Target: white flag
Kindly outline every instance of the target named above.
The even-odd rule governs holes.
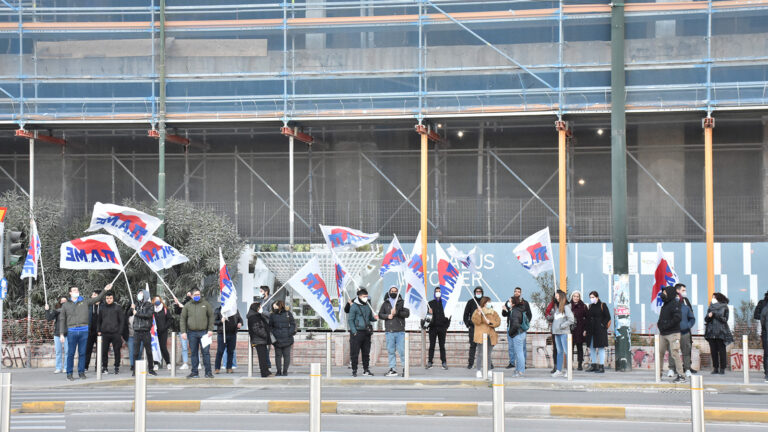
[[[313,310],[327,322],[329,327],[333,330],[337,329],[339,325],[339,321],[334,313],[334,309],[325,283],[322,277],[319,262],[315,256],[310,261],[299,270],[286,284],[292,287],[298,295],[304,298]]]
[[[436,246],[437,269],[439,286],[441,293],[441,300],[446,317],[450,318],[455,309],[460,297],[463,280],[458,269],[452,264],[450,259],[438,242],[435,242]]]
[[[528,271],[535,277],[545,271],[554,271],[554,264],[549,229],[548,227],[532,235],[519,244],[513,251],[521,264]]]
[[[425,265],[422,259],[422,255],[421,232],[419,232],[410,258],[405,273],[405,278],[407,285],[405,299],[406,307],[410,309],[411,313],[422,318],[427,314],[427,302],[425,296]]]
[[[220,256],[220,268],[219,272],[220,292],[220,298],[221,314],[223,318],[227,318],[236,314],[237,312],[237,293],[229,275],[227,267],[224,260],[221,248],[219,248]]]
[[[144,243],[149,240],[152,235],[161,224],[161,220],[145,213],[129,207],[120,206],[112,204],[105,204],[97,202],[94,206],[90,227],[85,232],[90,232],[102,229],[115,236],[128,246],[138,251]]]
[[[72,240],[61,244],[60,250],[60,268],[64,269],[87,270],[95,270],[114,269],[121,270],[123,266],[114,238],[112,236],[104,234],[99,234]]]
[[[383,277],[387,273],[393,271],[398,272],[402,272],[406,269],[407,261],[404,252],[395,234],[385,254],[380,271],[380,277]]]
[[[150,268],[156,272],[163,270],[182,263],[188,262],[188,258],[182,254],[172,246],[153,235],[141,248],[139,252],[139,256]]]
[[[452,244],[446,249],[446,251],[450,257],[457,260],[463,267],[471,272],[471,274],[478,274],[479,270],[479,254],[476,245],[468,254],[461,251]]]
[[[30,242],[27,254],[20,278],[21,279],[32,277],[36,280],[37,278],[38,262],[40,258],[41,249],[41,245],[35,221],[31,220],[31,235]]]
[[[337,226],[329,226],[319,225],[329,249],[338,251],[343,250],[351,250],[371,243],[377,239],[379,235],[378,233],[368,234],[361,231],[345,227]]]

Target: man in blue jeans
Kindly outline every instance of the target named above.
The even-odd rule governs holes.
[[[405,320],[409,317],[410,310],[404,307],[404,301],[398,293],[398,288],[392,285],[386,294],[378,315],[379,319],[383,320],[385,325],[386,339],[388,353],[389,369],[386,376],[390,377],[398,375],[396,368],[396,355],[399,355],[404,368],[405,362],[404,354],[405,340]]]
[[[78,350],[78,371],[80,379],[86,379],[85,370],[85,354],[89,332],[89,310],[90,306],[103,300],[107,293],[111,291],[112,285],[110,282],[97,297],[93,297],[85,300],[81,295],[78,287],[70,287],[69,292],[70,300],[60,308],[59,322],[60,342],[66,342],[68,347],[66,371],[68,380],[73,381],[74,359],[75,351]]]
[[[202,349],[205,378],[214,378],[211,367],[210,356],[210,345],[202,347],[201,340],[206,334],[210,337],[213,335],[214,325],[214,312],[211,306],[206,300],[202,299],[200,290],[196,289],[192,291],[192,301],[188,302],[183,308],[180,321],[180,327],[182,335],[182,339],[188,339],[192,357],[191,373],[186,378],[199,378],[198,370],[199,366],[199,353]]]

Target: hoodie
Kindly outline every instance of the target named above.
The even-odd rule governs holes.
[[[153,305],[149,300],[149,290],[143,290],[143,300],[136,303],[135,312],[133,322],[133,328],[134,332],[149,332],[153,324],[154,309]]]
[[[350,311],[347,317],[348,327],[351,334],[355,335],[360,331],[367,331],[371,330],[371,322],[375,322],[374,314],[369,306],[370,302],[362,303],[358,296],[350,306]]]
[[[663,295],[662,293],[663,304],[660,311],[657,325],[660,335],[670,335],[676,333],[681,333],[681,325],[682,315],[680,303],[677,299],[677,291],[672,285],[664,288]]]
[[[266,345],[270,343],[270,331],[267,316],[259,311],[260,305],[259,303],[252,303],[246,316],[251,343],[253,345]]]

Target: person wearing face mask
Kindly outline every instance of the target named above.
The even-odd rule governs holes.
[[[160,296],[155,296],[152,302],[153,304],[153,315],[155,322],[158,341],[162,358],[165,363],[168,370],[171,370],[170,357],[167,346],[168,331],[172,321],[171,313],[166,306]],[[158,370],[160,366],[160,359],[155,359],[155,370]]]
[[[590,349],[591,367],[586,372],[605,373],[605,349],[608,345],[608,330],[611,324],[611,317],[609,309],[604,303],[600,301],[598,293],[595,290],[589,293],[590,304],[587,313],[587,320],[584,333],[583,334],[586,338],[586,342]]]
[[[525,315],[529,326],[532,319],[532,314],[529,303],[522,298],[522,289],[519,287],[515,287],[513,297],[506,301],[502,308],[502,316],[507,318],[507,330],[509,363],[506,367],[507,369],[516,368],[516,355],[514,349],[514,344],[512,340],[515,337],[510,335],[513,333],[509,331],[510,327],[510,311],[514,304],[518,304]],[[518,340],[522,339],[522,357],[525,361],[527,346],[526,342],[527,332],[527,328],[526,327],[526,337],[518,338]],[[520,301],[515,302],[515,298]]]
[[[400,295],[396,286],[392,286],[385,296],[378,314],[384,322],[388,355],[389,370],[386,375],[388,378],[399,375],[396,371],[397,363],[397,355],[399,355],[403,369],[405,364],[404,354],[405,348],[405,320],[410,316],[410,310],[404,307],[404,301]]]
[[[214,378],[211,368],[210,355],[210,345],[203,347],[201,343],[202,336],[207,335],[212,338],[214,327],[214,315],[210,304],[202,298],[199,288],[192,291],[192,301],[186,304],[182,311],[180,326],[182,334],[182,338],[188,339],[190,351],[192,352],[192,365],[190,373],[186,378],[199,378],[198,370],[199,366],[199,357],[201,351],[202,353],[206,378]]]
[[[91,359],[97,341],[98,325],[101,306],[101,302],[98,301],[91,305],[89,310],[90,314],[89,321],[89,333],[86,348],[86,360],[85,367],[87,371],[90,367]],[[91,294],[91,298],[95,298],[103,291],[97,289]]]
[[[482,369],[483,357],[487,355],[489,368],[491,363],[490,361],[493,347],[498,343],[498,336],[495,329],[500,325],[501,319],[497,313],[490,307],[490,298],[483,296],[478,302],[479,308],[473,312],[471,319],[474,325],[474,342],[480,345],[480,349],[477,353],[476,372],[477,379],[482,377]],[[482,347],[483,338],[483,334],[487,335],[487,349],[484,353]],[[493,373],[489,371],[489,379]]]
[[[683,364],[683,370],[688,378],[697,371],[691,369],[691,362],[692,340],[691,330],[695,324],[696,321],[691,304],[687,297],[687,289],[684,284],[678,283],[675,287],[681,307],[681,320],[680,324],[681,330],[681,352]],[[674,357],[669,357],[669,365],[668,377],[672,377],[676,368]]]
[[[577,359],[578,363],[577,370],[582,372],[583,368],[585,335],[586,335],[587,313],[588,307],[581,299],[581,293],[578,291],[574,291],[571,296],[570,306],[575,320],[575,328],[571,331],[573,344],[577,350]],[[592,370],[587,370],[591,372]]]
[[[759,320],[761,328],[761,335],[763,350],[763,368],[765,375],[765,382],[768,383],[768,292],[766,292],[762,301],[762,306],[758,309],[757,307],[755,312],[760,312],[754,314]]]
[[[55,374],[61,373],[64,369],[64,364],[62,360],[67,358],[67,344],[66,339],[62,340],[61,337],[62,334],[59,325],[60,310],[63,304],[64,304],[68,301],[66,296],[61,296],[54,309],[51,310],[48,304],[45,305],[45,311],[46,320],[54,322],[54,342],[56,362],[56,367],[54,373]]]
[[[120,360],[120,352],[122,345],[122,339],[121,335],[124,325],[124,314],[120,306],[116,303],[112,292],[108,292],[105,298],[105,304],[102,305],[98,320],[99,335],[102,336],[102,373],[107,373],[109,347],[112,346],[114,357],[114,371],[115,375],[119,374]]]
[[[221,307],[217,307],[215,311],[215,317],[217,337],[217,347],[214,371],[215,374],[219,374],[224,356],[226,353],[226,373],[230,374],[233,373],[233,364],[235,357],[235,351],[237,339],[237,333],[242,326],[243,322],[242,317],[237,310],[235,314],[224,319],[221,314]]]
[[[677,301],[677,290],[672,286],[668,286],[663,289],[661,293],[663,304],[660,311],[657,325],[660,335],[660,343],[659,354],[662,361],[667,351],[670,353],[670,358],[674,356],[675,372],[676,377],[673,382],[676,383],[681,383],[685,382],[684,372],[682,370],[682,361],[680,349],[680,342],[681,330],[680,323],[682,319],[682,315],[679,301]]]
[[[180,333],[180,326],[179,321],[183,308],[188,302],[192,300],[192,293],[188,291],[182,300],[174,299],[173,311],[178,317],[174,321],[174,327],[173,331]],[[183,338],[179,338],[181,349],[181,357],[182,365],[178,368],[181,370],[185,370],[189,368],[188,355],[188,340]],[[172,360],[176,362],[176,359]]]
[[[141,351],[141,346],[143,345],[147,363],[147,373],[154,376],[157,375],[154,368],[153,356],[151,346],[151,330],[153,323],[153,305],[150,300],[150,294],[148,290],[142,290],[137,293],[137,303],[131,305],[133,317],[134,343],[134,365]],[[135,376],[135,369],[131,375]]]
[[[358,367],[358,357],[362,352],[363,376],[373,376],[369,369],[370,350],[373,328],[371,323],[377,321],[378,315],[374,314],[370,305],[368,291],[364,288],[360,288],[357,293],[357,298],[350,305],[347,321],[350,334],[350,357],[352,369],[352,376],[356,378]]]
[[[705,339],[709,342],[714,371],[711,373],[723,375],[727,366],[726,346],[733,342],[733,337],[729,327],[728,321],[729,317],[728,298],[721,293],[714,293],[705,318]]]
[[[567,336],[571,331],[571,325],[575,323],[574,317],[566,298],[566,294],[560,290],[556,290],[554,298],[556,304],[553,309],[552,314],[552,326],[551,330],[554,338],[553,342],[556,347],[559,354],[555,359],[555,363],[556,371],[551,375],[554,377],[567,377],[567,373],[563,372],[564,354],[567,353]]]
[[[259,301],[256,301],[251,304],[246,317],[247,320],[250,342],[256,351],[257,355],[259,368],[261,377],[265,378],[271,375],[267,362],[268,358],[268,352],[266,347],[270,344],[271,339],[268,318],[261,311],[261,305]]]
[[[476,354],[477,344],[474,337],[474,325],[472,321],[472,317],[474,313],[478,308],[478,303],[484,294],[482,287],[479,286],[474,289],[473,298],[470,298],[466,303],[463,315],[463,321],[468,330],[469,346],[468,364],[467,369],[472,369]]]
[[[439,343],[440,357],[443,369],[447,370],[447,360],[445,348],[445,344],[447,331],[450,325],[450,318],[446,318],[441,295],[441,291],[439,286],[434,289],[434,299],[428,302],[428,311],[433,316],[428,328],[429,338],[428,361],[426,369],[431,369],[433,365],[433,361],[435,349],[435,345],[436,339]]]
[[[513,377],[520,377],[524,376],[526,364],[524,349],[524,343],[527,336],[527,332],[530,322],[527,316],[520,296],[514,296],[504,305],[504,309],[501,314],[507,317],[507,331],[508,343],[510,346],[510,364],[514,364],[516,369]]]
[[[272,309],[272,304],[276,301],[274,298],[270,298],[270,287],[265,285],[261,285],[259,290],[260,290],[259,296],[255,297],[254,301],[257,301],[261,303],[261,310],[264,315],[268,320]],[[266,348],[267,352],[267,368],[270,369],[272,367],[270,355],[270,348],[271,344],[267,344]]]
[[[59,325],[60,341],[62,344],[66,340],[68,349],[67,356],[67,380],[73,380],[74,359],[75,351],[78,351],[78,373],[81,380],[86,378],[85,371],[86,367],[85,360],[85,353],[89,332],[90,306],[102,300],[105,296],[112,288],[112,284],[108,284],[98,296],[93,298],[85,299],[81,296],[78,287],[70,287],[69,292],[70,300],[62,305],[59,314]]]
[[[276,376],[287,376],[287,371],[290,364],[291,350],[296,332],[296,327],[295,320],[292,314],[286,307],[283,301],[278,301],[272,304],[272,312],[269,318],[269,326],[273,337],[274,335],[275,363],[277,370]]]

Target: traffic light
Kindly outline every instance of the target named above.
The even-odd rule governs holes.
[[[5,232],[4,245],[4,267],[15,265],[19,262],[25,252],[24,242],[25,238],[24,232],[10,230]]]

